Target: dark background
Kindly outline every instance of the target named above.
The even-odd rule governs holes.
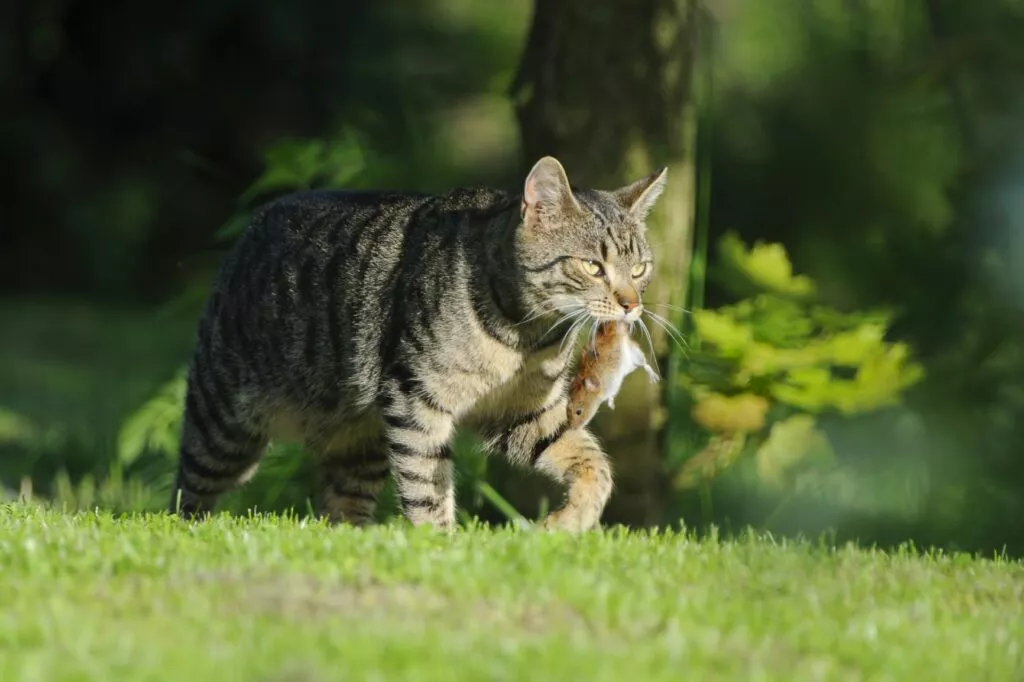
[[[13,0],[0,10],[0,479],[12,496],[30,483],[34,495],[69,507],[162,508],[169,483],[182,367],[188,357],[196,315],[216,266],[251,206],[272,194],[307,186],[387,187],[438,190],[457,185],[492,184],[516,189],[539,144],[558,148],[558,137],[542,138],[511,92],[530,35],[543,31],[530,1],[408,0],[390,2],[187,0],[169,5],[90,0]],[[714,343],[674,352],[675,381],[666,383],[668,412],[657,513],[660,522],[737,530],[748,523],[771,530],[891,544],[907,541],[980,551],[1024,552],[1024,267],[1024,88],[1024,6],[1020,2],[735,0],[707,3],[639,0],[619,9],[653,29],[639,38],[611,18],[572,21],[574,0],[537,0],[537,17],[555,20],[582,64],[556,81],[577,88],[591,116],[617,117],[637,106],[625,93],[618,104],[596,94],[588,107],[586,83],[631,81],[639,90],[678,89],[695,105],[696,143],[682,150],[696,170],[695,227],[664,234],[695,242],[687,309],[714,309],[748,297],[720,273],[730,260],[716,248],[725,234],[784,247],[795,272],[814,278],[817,306],[852,315],[881,308],[891,311],[884,343],[905,345],[924,373],[904,388],[885,387],[896,403],[854,410],[809,409],[833,456],[827,466],[808,465],[784,486],[768,485],[753,444],[730,466],[692,486],[672,482],[715,431],[691,416],[690,384],[694,363],[717,358]],[[685,6],[701,29],[685,33],[685,73],[645,68],[645,57],[626,75],[597,50],[618,41],[640,56],[673,9]],[[306,511],[307,463],[284,448],[233,505]],[[494,521],[502,520],[502,476],[467,447],[460,461],[463,509]],[[591,151],[618,172],[628,151],[595,135]],[[800,411],[773,403],[760,442],[774,423]],[[563,105],[545,123],[554,130],[575,125]],[[691,340],[699,338],[691,315],[673,318]],[[570,177],[592,171],[565,160]],[[526,64],[539,84],[545,63]],[[636,116],[637,130],[655,125]],[[657,107],[681,106],[666,96]]]

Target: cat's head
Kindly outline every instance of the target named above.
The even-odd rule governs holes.
[[[613,191],[571,188],[563,166],[553,157],[544,157],[537,162],[526,178],[521,205],[522,222],[517,237],[518,257],[524,272],[525,292],[532,307],[577,317],[587,314],[593,319],[635,321],[642,313],[642,295],[651,280],[654,264],[646,233],[645,219],[665,186],[667,169]]]

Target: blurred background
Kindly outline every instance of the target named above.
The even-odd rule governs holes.
[[[65,508],[164,509],[174,466],[183,376],[200,307],[219,263],[254,206],[274,196],[307,187],[376,187],[439,190],[461,185],[495,185],[517,191],[528,168],[542,154],[557,155],[574,184],[611,188],[668,165],[670,185],[651,221],[659,274],[647,297],[662,382],[651,389],[640,375],[630,378],[613,412],[605,408],[594,422],[617,471],[617,489],[604,522],[738,532],[749,525],[778,534],[1024,555],[1024,40],[1022,0],[806,0],[504,0],[300,1],[182,0],[172,6],[110,0],[13,0],[0,7],[0,477],[4,497],[45,499]],[[558,503],[557,489],[480,455],[471,434],[460,434],[458,450],[460,513],[497,523],[522,515],[532,519]],[[228,509],[308,512],[311,468],[301,451],[275,446],[254,481],[225,502]]]

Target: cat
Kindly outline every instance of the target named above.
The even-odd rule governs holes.
[[[643,309],[641,298],[654,270],[644,221],[665,186],[667,169],[613,191],[572,188],[560,161],[544,156],[530,170],[520,194],[488,189],[457,189],[442,195],[381,191],[309,190],[286,196],[263,205],[225,259],[198,324],[197,341],[189,369],[177,475],[170,510],[190,519],[209,514],[222,494],[250,479],[270,439],[300,442],[317,456],[320,513],[332,521],[361,525],[373,522],[377,496],[391,474],[406,520],[450,530],[456,523],[451,442],[455,426],[472,428],[513,463],[538,470],[566,486],[565,502],[542,522],[545,528],[580,532],[596,526],[612,490],[612,470],[598,442],[587,430],[566,428],[566,389],[572,372],[573,340],[586,321],[637,320]]]

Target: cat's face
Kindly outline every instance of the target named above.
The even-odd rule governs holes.
[[[571,191],[562,166],[550,156],[537,163],[527,178],[522,206],[523,224],[518,242],[520,259],[524,267],[527,289],[534,307],[580,319],[637,321],[643,311],[642,296],[654,272],[653,255],[648,243],[644,219],[665,186],[666,169],[616,191],[582,190]]]

